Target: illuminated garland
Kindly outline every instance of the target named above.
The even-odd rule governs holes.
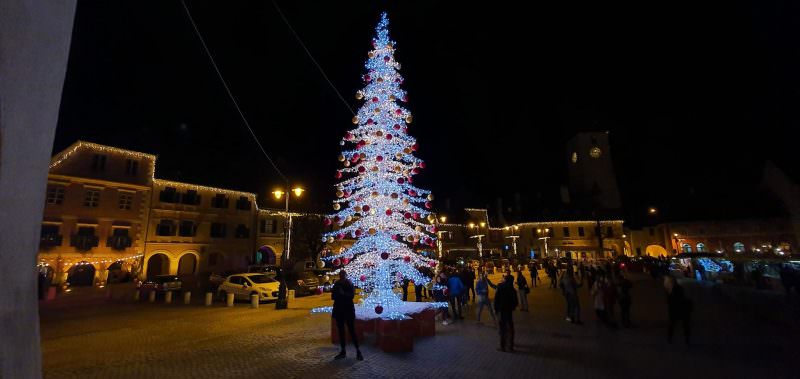
[[[413,177],[426,167],[424,162],[411,154],[419,148],[416,140],[407,133],[408,124],[412,122],[412,116],[408,110],[398,105],[396,101],[407,102],[407,93],[399,87],[404,81],[397,71],[401,65],[394,59],[394,42],[389,39],[387,15],[383,13],[376,29],[376,36],[366,64],[367,73],[363,77],[366,86],[355,95],[364,102],[352,122],[358,126],[346,133],[340,144],[347,147],[338,158],[343,166],[336,173],[336,178],[342,180],[336,186],[336,197],[333,207],[337,212],[324,219],[325,225],[335,225],[339,229],[323,235],[323,241],[329,243],[349,237],[357,239],[355,243],[341,253],[324,258],[337,267],[345,266],[354,285],[362,289],[364,296],[360,306],[386,318],[402,318],[402,298],[392,290],[406,279],[422,286],[431,280],[419,271],[418,267],[436,267],[437,261],[419,255],[411,248],[420,245],[434,246],[436,227],[430,224],[435,216],[431,211],[433,196],[429,191],[413,186]]]
[[[96,265],[102,263],[110,263],[125,262],[135,260],[143,257],[143,254],[139,254],[137,255],[131,256],[118,259],[106,259],[90,261],[82,260],[78,262],[74,263],[68,262],[63,263],[64,266],[73,266]],[[40,262],[36,267],[45,266],[51,266],[48,262]],[[53,258],[49,258],[49,260],[53,260]]]

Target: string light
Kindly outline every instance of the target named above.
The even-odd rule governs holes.
[[[150,171],[150,177],[153,178],[155,171],[155,163],[156,157],[155,155],[118,148],[79,140],[53,158],[48,169],[52,169],[58,166],[79,150],[83,148],[87,148],[93,151],[98,152],[112,154],[119,154],[138,159],[145,159],[149,161]]]
[[[205,191],[225,194],[235,196],[243,196],[254,202],[256,195],[253,193],[238,191],[192,184],[177,182],[160,179],[152,179],[155,186],[173,187],[177,189],[188,190],[194,190],[198,192]]]

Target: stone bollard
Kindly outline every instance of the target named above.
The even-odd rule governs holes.
[[[213,301],[213,293],[211,292],[206,292],[205,297],[205,303],[204,301],[205,306],[211,306]]]
[[[53,300],[56,298],[57,288],[56,286],[50,286],[48,289],[47,296],[46,298],[49,302],[49,300]]]
[[[250,296],[251,300],[251,308],[256,309],[260,308],[259,307],[259,300],[260,296],[256,294],[254,294]]]
[[[185,305],[189,305],[191,301],[191,293],[192,292],[188,291],[184,293],[184,298],[183,302]]]
[[[234,294],[230,293],[227,293],[226,296],[226,303],[227,307],[233,307],[234,305]]]
[[[167,291],[165,294],[165,298],[164,300],[165,304],[171,304],[172,302],[172,298],[173,294],[172,291]]]
[[[133,297],[135,302],[139,302],[141,297],[141,291],[137,289],[134,293],[134,295]]]
[[[151,290],[148,295],[148,300],[150,303],[154,303],[156,299],[156,292],[152,290]]]

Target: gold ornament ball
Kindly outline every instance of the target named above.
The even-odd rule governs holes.
[[[415,227],[415,229],[417,232],[421,232],[422,231],[422,227],[418,225],[418,226]]]
[[[381,111],[381,109],[379,108],[375,108],[374,111],[375,114],[379,114]]]
[[[345,219],[346,222],[351,222],[352,220],[352,216],[347,216]]]
[[[378,137],[382,137],[383,136],[383,132],[379,130],[380,131],[378,131],[374,134]]]
[[[360,100],[363,99],[364,96],[362,92],[361,91],[357,91],[355,95],[356,99]]]
[[[374,228],[369,228],[368,232],[371,236],[372,235],[376,234],[377,230]]]
[[[405,154],[409,154],[411,153],[411,149],[409,148],[404,148],[403,151]]]
[[[391,196],[392,199],[396,199],[400,196],[396,193],[392,193]]]
[[[359,155],[360,159],[364,159],[366,158],[366,154],[364,153],[360,153]]]
[[[339,155],[338,158],[339,161],[342,162],[346,159],[345,158],[344,155]]]
[[[369,58],[373,58],[375,54],[374,53],[370,51],[369,53],[368,51],[368,56]]]
[[[379,193],[377,191],[373,191],[371,194],[372,197],[374,198],[378,197]]]
[[[355,206],[354,209],[355,212],[361,212],[361,207],[359,206]]]
[[[427,199],[427,200],[432,201],[434,200],[434,196],[432,193],[428,194]]]
[[[410,115],[408,115],[405,120],[408,124],[412,123],[413,119],[414,118]]]
[[[390,101],[392,101],[396,100],[396,97],[394,95],[390,95],[389,98]]]
[[[396,159],[400,160],[401,158],[402,160],[403,155],[402,153],[396,153]]]
[[[409,200],[406,198],[407,199],[403,199],[403,201],[402,201],[404,205],[408,205],[409,204]]]
[[[414,238],[411,236],[407,236],[406,239],[409,242],[413,242]]]
[[[377,80],[378,84],[379,83],[383,82],[383,78],[382,77],[378,77]]]
[[[327,242],[329,243],[333,243],[334,242],[334,238],[330,236],[327,238]]]
[[[387,49],[392,49],[392,45],[391,43],[387,43],[386,46]]]
[[[341,198],[341,197],[345,196],[344,195],[343,191],[339,190],[336,191],[336,196]]]
[[[341,206],[339,203],[334,203],[333,205],[333,209],[336,210],[340,210]]]
[[[373,166],[371,169],[372,172],[377,172],[379,170],[377,166]]]
[[[395,166],[394,168],[395,172],[400,173],[402,170],[401,166],[397,165],[399,166]]]
[[[352,123],[354,124],[358,124],[359,122],[359,118],[356,116],[355,115],[352,119]]]
[[[349,167],[351,165],[350,161],[344,161],[344,163],[343,163],[345,167]]]

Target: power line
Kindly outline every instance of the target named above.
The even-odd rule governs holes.
[[[257,137],[243,113],[216,63],[214,58],[210,51],[195,22],[184,0],[180,0],[182,5],[191,24],[207,55],[228,96],[232,102],[246,127],[250,133],[253,139],[275,171],[288,183],[288,178],[283,174],[271,158]]]
[[[318,69],[323,77],[328,83],[333,90],[348,109],[352,115],[356,116],[356,113],[350,105],[345,99],[342,95],[337,89],[331,81],[321,66],[316,60],[298,34],[295,30],[291,25],[280,8],[274,0],[271,1],[273,5],[283,21],[290,30],[296,39],[308,56]]]

